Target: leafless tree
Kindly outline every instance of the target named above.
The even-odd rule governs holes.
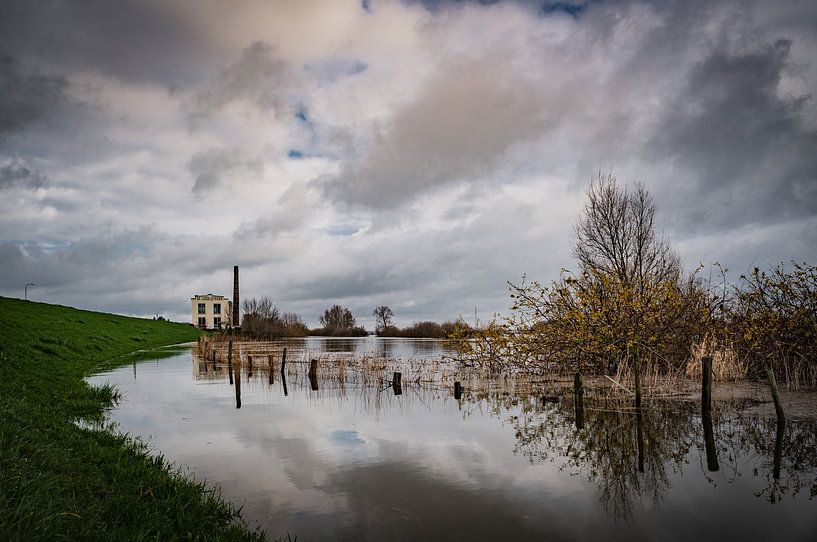
[[[308,331],[298,315],[294,313],[281,313],[273,301],[267,297],[246,299],[243,304],[242,333],[255,338],[272,339],[287,336],[301,336],[306,335]]]
[[[379,332],[384,330],[388,328],[392,325],[393,311],[389,307],[384,305],[385,306],[379,306],[374,309],[373,314],[376,319],[376,330]]]
[[[612,276],[622,283],[639,292],[648,289],[650,285],[666,281],[677,282],[681,275],[679,258],[657,231],[655,223],[656,206],[652,197],[643,184],[636,182],[632,190],[620,187],[612,174],[599,174],[591,183],[582,217],[576,227],[577,240],[573,250],[583,274]]]

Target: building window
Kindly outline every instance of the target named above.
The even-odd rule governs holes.
[[[204,317],[198,317],[198,326],[201,328],[206,328],[206,318]]]
[[[198,303],[198,314],[205,314],[206,312],[206,307],[205,303]]]
[[[214,327],[218,329],[222,328],[221,327],[221,318],[219,317],[214,317]]]
[[[219,303],[214,303],[213,308],[214,315],[215,314],[221,314],[221,304]]]

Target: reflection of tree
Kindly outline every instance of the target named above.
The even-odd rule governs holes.
[[[487,401],[493,414],[505,417],[512,411],[509,421],[516,432],[515,453],[522,454],[532,462],[553,462],[572,475],[582,474],[599,487],[601,501],[607,512],[616,518],[630,519],[637,501],[659,506],[670,487],[670,474],[681,471],[695,451],[700,456],[702,473],[710,483],[717,483],[708,472],[723,468],[728,482],[748,472],[766,484],[756,494],[774,504],[787,494],[796,495],[802,488],[810,486],[810,496],[817,496],[817,422],[789,422],[784,433],[774,420],[765,420],[741,414],[744,405],[721,405],[711,421],[713,435],[707,435],[707,429],[695,406],[687,403],[671,403],[638,415],[627,403],[588,401],[585,405],[585,426],[576,430],[574,405],[569,397],[560,404],[543,403],[504,392],[484,392],[471,395],[470,401]],[[714,448],[706,455],[705,436],[714,436]]]
[[[352,339],[342,339],[332,338],[326,340],[324,347],[326,352],[355,352],[359,342]]]
[[[583,473],[599,486],[602,502],[606,510],[615,517],[627,519],[632,516],[634,500],[639,499],[659,504],[669,487],[667,467],[680,468],[690,447],[691,419],[689,415],[668,415],[645,412],[639,415],[621,405],[608,404],[588,404],[585,409],[585,424],[583,429],[575,430],[572,415],[573,409],[563,405],[524,419],[516,427],[518,443],[514,452],[524,454],[532,461],[562,461],[561,468],[576,474]],[[685,409],[685,405],[679,405],[679,410]]]
[[[376,355],[381,357],[388,358],[393,357],[394,345],[393,341],[387,340],[379,339],[375,341],[375,351]]]
[[[737,477],[743,467],[738,462],[742,458],[752,458],[757,459],[751,469],[752,475],[764,481],[763,487],[754,494],[775,504],[788,494],[794,497],[805,487],[809,487],[810,497],[817,496],[817,423],[813,421],[790,421],[785,424],[780,424],[774,419],[761,419],[744,415],[739,412],[726,413],[720,416],[716,428],[716,440],[721,448],[729,452],[726,456],[726,460]]]

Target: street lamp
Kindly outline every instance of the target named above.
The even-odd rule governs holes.
[[[36,284],[34,283],[27,283],[25,286],[25,295],[24,299],[27,300],[27,291],[29,286],[33,286]]]

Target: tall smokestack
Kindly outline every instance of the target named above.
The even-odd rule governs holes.
[[[234,268],[234,276],[233,299],[233,313],[232,318],[234,327],[240,327],[239,312],[239,269],[237,265]]]

